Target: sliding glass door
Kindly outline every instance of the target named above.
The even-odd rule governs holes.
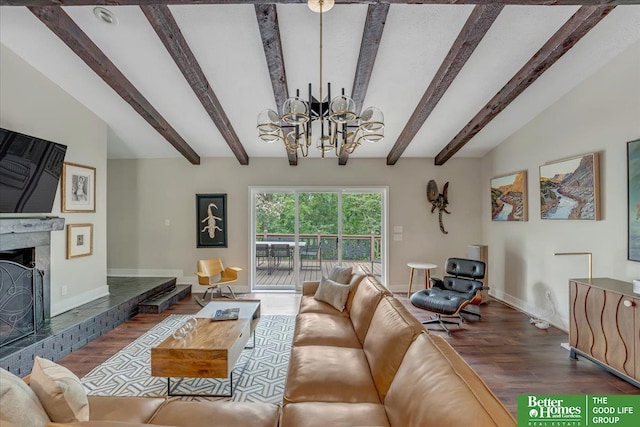
[[[256,290],[294,290],[296,286],[295,271],[296,224],[297,218],[296,194],[292,191],[272,190],[267,190],[256,192],[252,192],[253,206],[254,229],[252,246],[254,252],[252,272],[253,272],[252,288]]]
[[[319,280],[337,263],[358,266],[375,275],[384,283],[385,279],[385,258],[386,188],[349,188],[305,187],[285,189],[256,187],[251,189],[252,222],[251,251],[251,281],[253,290],[289,290],[298,289],[303,281]]]

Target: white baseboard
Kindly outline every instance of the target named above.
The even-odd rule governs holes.
[[[505,303],[532,317],[543,318],[555,327],[567,333],[568,333],[568,319],[563,318],[557,314],[557,313],[551,316],[547,313],[543,312],[540,308],[530,304],[525,301],[505,293],[503,291],[492,288],[489,294],[496,299]]]
[[[82,294],[66,298],[62,301],[51,306],[51,316],[55,316],[70,310],[99,298],[104,297],[109,295],[109,287],[105,285],[99,288],[82,293]]]

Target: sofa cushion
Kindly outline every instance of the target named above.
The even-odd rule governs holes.
[[[172,400],[162,407],[151,420],[149,424],[158,425],[166,425],[180,427],[225,426],[260,427],[277,427],[279,418],[279,407],[272,404],[253,402],[231,402],[227,401],[205,402]]]
[[[352,267],[346,267],[339,265],[334,265],[328,275],[327,278],[341,284],[348,284],[351,278],[352,272]]]
[[[144,424],[147,423],[160,407],[166,403],[166,399],[161,397],[145,397],[123,396],[95,396],[89,395],[88,398],[90,409],[90,421],[106,421],[127,422]]]
[[[315,299],[313,295],[303,295],[300,300],[299,313],[320,313],[329,315],[333,315],[345,317],[349,317],[349,313],[345,310],[341,312],[337,310],[330,305],[319,300]]]
[[[516,421],[480,378],[442,338],[422,333],[417,337],[409,348],[390,386],[384,402],[387,415],[392,425],[429,427],[459,427],[516,426]],[[440,350],[440,346],[449,347],[447,354]],[[411,399],[406,396],[420,396],[420,399]],[[436,340],[440,341],[439,345],[433,345]]]
[[[350,312],[352,305],[354,296],[357,289],[359,285],[366,276],[366,274],[359,267],[353,270],[351,278],[349,282],[350,290],[349,295],[347,299],[346,306],[346,311]]]
[[[89,420],[89,405],[86,392],[79,378],[68,369],[51,361],[36,356],[30,378],[30,386],[37,396],[45,409],[51,421],[65,423]]]
[[[380,403],[378,396],[364,353],[362,349],[326,346],[300,346],[292,348],[283,400],[285,403],[296,402],[310,402],[315,401],[357,403]]]
[[[0,400],[1,404],[0,419],[12,424],[17,427],[41,427],[50,421],[48,416],[34,392],[22,379],[11,373],[5,370],[0,368]]]
[[[358,285],[354,295],[350,313],[350,317],[357,336],[361,343],[363,343],[372,317],[379,302],[384,295],[392,295],[387,290],[374,282],[372,278],[366,277]]]
[[[345,307],[350,288],[349,284],[341,284],[327,278],[323,277],[314,296],[315,299],[330,305],[338,311],[343,312]]]
[[[383,400],[408,348],[416,337],[425,330],[423,326],[395,297],[384,297],[379,303],[374,314],[364,341],[363,347],[381,400]]]
[[[383,405],[374,403],[354,403],[332,402],[302,402],[288,404],[283,407],[281,417],[281,426],[330,427],[373,426],[389,426],[389,425]]]
[[[302,313],[297,315],[293,343],[294,346],[305,345],[319,345],[343,347],[356,348],[361,348],[361,345],[355,333],[348,317],[344,316],[337,316],[319,313]]]

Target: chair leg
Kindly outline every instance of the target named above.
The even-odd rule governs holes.
[[[226,296],[222,294],[222,289],[220,289],[221,296],[223,296],[232,299],[237,299],[237,298],[234,293],[232,289],[229,285],[224,285],[224,287],[226,287],[231,295],[232,296]]]
[[[464,308],[461,312],[468,315],[472,315],[476,316],[480,319],[482,317],[479,311],[479,306],[470,304],[468,306]]]
[[[211,300],[213,300],[214,296],[214,292],[216,292],[218,293],[220,298],[222,298],[223,297],[222,290],[219,285],[216,285],[209,288],[210,290],[211,288]]]
[[[447,324],[456,325],[460,328],[460,324],[459,322],[451,321],[443,319],[440,315],[437,315],[433,316],[428,320],[421,322],[424,325],[437,323],[438,324],[446,331],[448,336],[452,335],[448,327],[446,326]]]

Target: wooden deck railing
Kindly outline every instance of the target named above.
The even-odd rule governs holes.
[[[298,277],[300,282],[318,280],[329,271],[338,260],[338,248],[339,236],[335,234],[298,234],[298,241],[305,243],[305,248],[320,247],[316,258],[309,258],[311,255],[308,250],[303,258],[301,251],[299,272]],[[381,237],[378,233],[368,235],[342,235],[342,265],[360,266],[366,271],[371,272],[379,277],[381,273]],[[256,286],[261,289],[294,288],[295,275],[287,262],[281,262],[277,265],[273,264],[277,260],[273,259],[272,264],[256,262]],[[265,241],[277,241],[290,242],[295,241],[295,234],[259,233],[256,237],[256,242]]]
[[[360,261],[379,262],[381,254],[381,235],[372,233],[368,235],[342,235],[342,259],[346,261]],[[308,245],[321,246],[321,260],[338,260],[338,244],[339,236],[336,234],[298,234],[298,240]],[[256,241],[295,241],[295,234],[264,233],[256,234]]]

